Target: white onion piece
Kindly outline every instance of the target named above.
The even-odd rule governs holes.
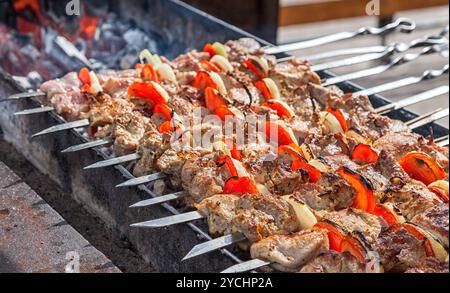
[[[141,64],[146,64],[145,60],[146,61],[148,62],[146,63],[151,65],[156,69],[160,64],[161,66],[162,62],[159,56],[151,54],[149,50],[146,49],[140,52],[139,57]]]
[[[315,159],[315,157],[312,150],[308,144],[303,143],[300,147],[303,156],[308,162],[314,159]]]
[[[328,112],[321,112],[320,115],[320,121],[322,126],[326,132],[333,134],[341,132],[342,133],[344,132],[338,120],[335,116]]]
[[[278,87],[274,81],[272,79],[268,78],[264,78],[263,81],[268,89],[271,95],[272,99],[277,100],[281,99],[281,95]]]
[[[425,236],[430,242],[434,255],[438,260],[443,262],[444,261],[448,258],[448,254],[446,250],[445,250],[443,246],[437,238],[431,233],[419,226],[411,223],[411,225],[412,225],[425,235]]]
[[[285,102],[281,100],[269,100],[268,103],[272,102],[275,103],[281,104],[283,107],[284,108],[288,111],[291,117],[295,116],[295,113],[289,105]]]
[[[319,160],[315,159],[314,159],[310,161],[309,160],[308,164],[320,171],[322,173],[326,173],[332,170],[331,169],[331,168]]]
[[[154,87],[161,96],[162,96],[166,103],[170,100],[170,97],[166,90],[163,88],[157,83],[152,81],[153,82],[151,82]]]
[[[167,64],[163,63],[158,66],[157,70],[162,80],[167,80],[174,83],[178,83],[177,82],[176,76],[172,68]]]
[[[233,159],[232,160],[234,165],[237,171],[238,175],[238,177],[250,177],[247,171],[240,161]]]
[[[357,142],[358,143],[366,144],[371,145],[372,143],[370,139],[365,137],[353,130],[350,130],[345,133],[346,137],[351,138]]]
[[[234,107],[230,107],[229,110],[229,111],[233,113],[236,118],[241,120],[245,120],[245,116],[242,111],[241,111],[238,109]]]
[[[222,79],[219,74],[218,74],[214,72],[210,72],[207,74],[209,74],[211,78],[217,86],[218,88],[219,93],[225,96],[226,94],[227,96],[227,91],[224,83]]]
[[[432,183],[427,187],[433,187],[441,189],[449,193],[449,182],[444,180],[439,180],[437,181]]]
[[[102,86],[101,86],[96,74],[92,71],[90,72],[91,88],[91,89],[94,94],[99,94],[97,93],[103,92],[103,90]]]
[[[258,192],[259,190],[260,194],[268,196],[271,196],[272,194],[267,188],[266,186],[261,184],[257,184]]]
[[[303,230],[310,229],[316,225],[318,221],[316,217],[309,207],[304,203],[295,197],[290,195],[286,195],[288,196],[283,196],[283,199],[291,205],[296,215],[297,221],[299,225],[300,230]]]
[[[215,56],[211,58],[210,62],[220,67],[224,72],[229,73],[234,71],[234,69],[230,62],[224,57],[220,55],[215,55]]]
[[[228,57],[227,51],[224,45],[218,42],[215,42],[212,46],[218,55],[223,57],[227,59]]]

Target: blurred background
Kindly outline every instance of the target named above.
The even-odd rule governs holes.
[[[412,34],[392,33],[385,38],[368,36],[292,53],[298,56],[307,56],[329,50],[384,44],[389,44],[393,42],[408,42],[426,35],[439,34],[449,22],[449,0],[379,0],[379,15],[367,16],[366,7],[371,1],[357,0],[232,0],[225,1],[213,0],[184,0],[188,3],[255,34],[273,43],[281,44],[304,40],[342,31],[351,31],[363,26],[377,26],[385,24],[398,17],[408,17],[417,22],[417,28]],[[406,75],[421,75],[425,69],[439,68],[448,63],[448,55],[433,54],[421,58],[416,62],[395,68],[385,73],[355,81],[365,87],[370,87],[390,81],[400,79]],[[421,92],[425,84],[421,84],[388,92],[386,95],[389,99],[396,100]],[[410,108],[419,113],[427,113],[436,108],[437,104],[443,108],[449,106],[448,95],[429,103],[423,103]],[[336,74],[342,74],[375,66],[381,62],[366,62],[365,64],[332,70]],[[448,84],[448,74],[440,78],[427,82],[426,87],[431,88],[444,84]],[[450,121],[446,118],[439,121],[447,127]]]

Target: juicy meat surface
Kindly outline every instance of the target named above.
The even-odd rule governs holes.
[[[302,267],[299,273],[364,273],[365,271],[364,265],[363,265],[353,256],[349,253],[346,252],[342,253],[338,253],[331,250],[320,255],[315,258],[309,263]]]
[[[380,257],[381,262],[386,272],[403,272],[409,268],[419,265],[426,257],[423,242],[419,240],[402,228],[397,231],[392,231],[392,229],[386,228],[382,230],[382,231],[374,245],[375,251],[377,251]]]
[[[277,235],[271,236],[251,245],[251,254],[252,258],[257,258],[278,264],[281,270],[298,271],[300,267],[308,263],[322,253],[326,252],[329,248],[327,232],[323,230],[308,230],[289,235]]]
[[[285,201],[271,195],[242,195],[237,205],[237,214],[233,221],[236,230],[242,232],[252,243],[274,234],[284,234],[298,231],[298,225],[296,217],[290,205]]]
[[[235,195],[229,195],[222,194],[218,195],[215,195],[205,199],[201,203],[196,205],[196,207],[200,213],[206,217],[208,222],[209,232],[213,235],[224,235],[229,234],[233,232],[233,228],[231,224],[233,219],[236,215],[236,208],[239,197]]]
[[[449,262],[440,262],[434,258],[426,258],[426,259],[416,266],[407,270],[406,273],[443,273],[448,274],[449,272]]]
[[[83,113],[89,111],[89,103],[87,98],[82,94],[80,89],[81,85],[77,73],[73,72],[68,74],[60,79],[51,80],[44,83],[39,87],[41,91],[47,94],[47,98],[50,104],[55,108],[57,113],[69,120],[77,119]]]

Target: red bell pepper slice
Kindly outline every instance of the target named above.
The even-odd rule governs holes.
[[[365,144],[359,143],[355,148],[352,153],[351,158],[353,160],[358,160],[367,164],[374,164],[378,161],[379,155],[371,146]]]
[[[154,70],[153,66],[149,64],[146,64],[142,66],[141,71],[141,77],[143,80],[152,81],[159,83],[160,82],[158,73]]]
[[[83,67],[80,71],[78,75],[78,79],[81,81],[82,85],[87,85],[91,86],[91,84],[90,71],[85,67]]]
[[[239,195],[250,194],[252,195],[260,193],[254,181],[251,179],[247,177],[231,177],[225,184],[224,188],[223,190],[224,194],[234,194]]]
[[[266,84],[263,80],[258,80],[255,84],[255,86],[261,93],[265,99],[266,100],[271,100],[275,97],[272,97],[272,95],[269,89]]]
[[[279,117],[283,117],[292,118],[292,111],[289,109],[285,107],[287,106],[278,101],[274,100],[270,100],[270,101],[262,103],[262,106],[267,107],[277,112],[277,114]]]
[[[344,179],[356,190],[356,195],[353,203],[353,207],[370,213],[374,212],[376,206],[376,202],[372,185],[361,175],[345,167],[338,169],[337,171],[342,177]]]
[[[225,166],[226,166],[232,178],[238,176],[238,173],[233,161],[231,157],[227,156],[226,156],[219,158],[217,161],[218,167]]]
[[[193,84],[194,87],[200,90],[204,90],[209,87],[213,88],[214,89],[218,89],[217,85],[207,72],[203,71],[199,71],[201,72],[198,72],[194,79]]]
[[[334,109],[330,107],[326,109],[326,111],[332,114],[339,122],[341,126],[344,131],[344,132],[348,131],[348,127],[347,122],[344,115],[340,109]]]
[[[165,99],[151,83],[134,82],[128,89],[128,94],[131,96],[137,97],[147,101],[151,102],[155,105],[158,104],[166,104],[167,102]]]
[[[307,171],[309,176],[309,180],[314,183],[318,182],[321,178],[322,176],[321,172],[314,167],[308,164],[305,158],[302,156],[301,151],[298,145],[292,144],[294,145],[287,145],[281,146],[277,149],[278,154],[284,153],[288,153],[294,156],[295,158],[292,163],[291,167],[292,171],[296,171],[301,169]]]
[[[342,240],[341,252],[348,252],[351,254],[356,258],[357,258],[360,263],[364,264],[367,262],[364,250],[361,246],[361,245],[356,239],[351,236],[347,236]]]
[[[320,171],[306,162],[304,159],[295,159],[292,164],[291,167],[292,171],[303,170],[307,171],[309,178],[309,179],[312,183],[316,183],[317,182],[321,179],[322,175]]]
[[[242,153],[238,150],[237,146],[233,141],[227,140],[225,142],[228,147],[229,148],[233,159],[240,161],[242,161],[243,157]]]
[[[265,133],[267,138],[272,139],[272,130],[273,130],[277,131],[278,137],[277,141],[278,145],[282,146],[285,145],[297,145],[297,143],[294,139],[289,132],[287,128],[275,122],[267,121],[265,124]]]
[[[412,152],[405,155],[399,162],[401,166],[404,170],[410,177],[414,179],[422,182],[427,185],[427,186],[436,181],[444,179],[446,176],[444,169],[432,158],[428,155],[424,153],[420,152]]]
[[[395,224],[398,224],[398,221],[396,217],[391,210],[390,210],[386,207],[382,205],[376,205],[373,214],[378,216],[385,220],[388,225],[391,226]]]
[[[218,108],[223,106],[227,107],[227,104],[225,100],[221,94],[215,89],[211,87],[207,87],[205,90],[205,102],[206,106],[209,110],[214,111]]]
[[[333,225],[329,223],[323,222],[318,222],[314,227],[314,228],[327,230],[328,233],[327,233],[329,241],[329,245],[330,249],[339,252],[343,251],[342,250],[342,242],[344,239],[344,237],[338,229]]]
[[[428,186],[429,190],[438,196],[441,201],[448,204],[449,202],[449,196],[448,192],[440,188],[433,186]]]
[[[244,64],[248,69],[257,75],[258,75],[259,78],[262,79],[267,77],[265,72],[261,65],[255,60],[251,59],[248,60],[244,62]]]
[[[204,52],[209,53],[211,57],[215,56],[217,53],[212,44],[208,43],[204,46],[203,51]]]
[[[217,72],[218,73],[220,72],[220,68],[211,62],[206,60],[202,60],[201,62],[200,60],[200,65],[204,70]]]
[[[235,117],[234,113],[226,106],[218,106],[220,107],[216,108],[214,112],[222,121],[226,121],[226,119],[231,117]]]
[[[153,113],[157,114],[161,114],[166,120],[167,121],[171,121],[173,117],[173,110],[170,108],[165,104],[158,104],[154,106]]]

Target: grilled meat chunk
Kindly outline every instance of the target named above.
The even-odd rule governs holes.
[[[298,225],[297,220],[291,206],[286,202],[280,198],[269,195],[243,195],[237,204],[237,216],[232,220],[236,231],[242,232],[250,242],[255,242],[274,234],[284,234],[298,231]]]
[[[302,267],[299,273],[364,273],[365,271],[364,265],[360,263],[357,259],[348,252],[340,253],[331,250],[320,255],[315,258],[309,263]]]
[[[380,257],[383,267],[386,272],[403,272],[408,269],[416,266],[423,262],[426,257],[423,242],[419,240],[404,229],[402,227],[399,231],[394,231],[389,228],[384,228],[380,234],[374,246]]]
[[[200,213],[206,217],[208,222],[209,232],[213,235],[224,235],[229,234],[233,232],[233,228],[231,224],[233,219],[236,215],[236,208],[239,198],[237,195],[231,195],[222,194],[218,195],[215,195],[205,199],[201,203],[196,205],[196,207]]]
[[[89,111],[89,103],[87,98],[81,92],[81,82],[79,81],[77,73],[73,72],[68,74],[60,79],[51,80],[44,83],[40,86],[40,90],[46,94],[49,102],[55,109],[58,114],[69,120],[77,119],[83,113]]]
[[[256,258],[272,262],[277,269],[291,271],[298,271],[300,267],[308,263],[322,253],[328,251],[329,247],[327,233],[325,230],[313,230],[303,231],[289,235],[275,235],[267,238],[255,243],[251,246],[251,254],[252,258]]]
[[[351,233],[357,231],[363,234],[366,239],[370,244],[375,243],[382,229],[382,225],[378,217],[367,213],[360,210],[350,208],[348,209],[336,212],[332,212],[324,214],[320,217],[320,221],[329,221],[343,228],[347,232]]]
[[[133,174],[138,177],[150,174],[156,171],[156,161],[164,152],[169,146],[169,145],[165,143],[163,136],[157,129],[153,128],[147,131],[144,135],[140,142],[139,146],[138,151],[141,155],[141,159],[137,161],[133,171]]]
[[[115,119],[115,121],[113,133],[113,137],[115,137],[114,146],[114,151],[117,156],[121,156],[135,152],[139,146],[140,141],[145,133],[146,129],[146,125],[148,125],[148,118],[145,118],[141,113],[137,112],[131,112],[120,116]]]
[[[426,258],[426,259],[416,266],[407,270],[405,273],[443,273],[448,274],[449,272],[449,263],[447,262],[439,262],[437,259],[433,258]]]

